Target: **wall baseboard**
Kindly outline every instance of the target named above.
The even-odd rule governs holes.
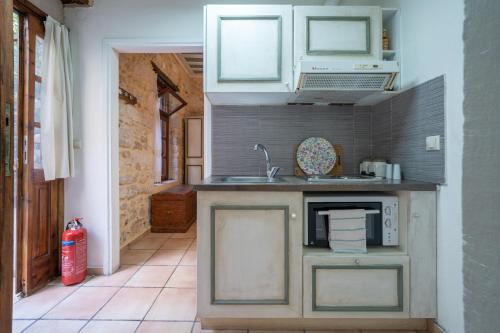
[[[141,233],[122,246],[120,248],[120,254],[121,256],[126,249],[127,249],[128,245],[135,241],[137,241],[143,238],[150,232],[151,228],[150,226]]]
[[[103,267],[87,267],[87,275],[104,275],[104,271]]]
[[[446,333],[446,331],[435,322],[436,321],[432,319],[428,319],[427,325],[428,329],[428,333]]]

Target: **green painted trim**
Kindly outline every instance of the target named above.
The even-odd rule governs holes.
[[[210,265],[211,275],[211,304],[216,305],[232,304],[235,305],[272,305],[274,304],[289,305],[289,206],[271,205],[257,205],[253,206],[249,205],[221,205],[219,206],[211,206],[210,240]],[[216,299],[215,296],[215,222],[215,215],[217,210],[283,210],[284,214],[284,253],[285,257],[284,264],[284,298],[280,300],[269,299],[251,300],[246,300]]]
[[[375,311],[380,312],[399,312],[403,311],[403,265],[312,265],[312,311],[326,311],[335,312],[333,311],[342,312],[352,311],[361,312],[371,312]],[[398,304],[394,306],[318,306],[316,303],[316,294],[317,290],[316,281],[316,271],[320,269],[393,269],[397,270],[397,282]]]
[[[371,54],[371,20],[369,16],[306,16],[306,55],[342,55]],[[366,46],[365,50],[337,50],[333,49],[315,50],[310,49],[310,21],[365,21],[366,25]]]
[[[218,82],[243,82],[274,81],[281,81],[282,77],[282,17],[278,15],[279,16],[218,16],[217,35],[217,74]],[[222,78],[221,71],[222,62],[221,57],[221,26],[222,20],[278,20],[278,28],[277,71],[277,76],[273,77],[251,78],[239,77],[241,78],[223,77]]]

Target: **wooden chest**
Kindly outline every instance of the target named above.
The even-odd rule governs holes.
[[[196,219],[196,212],[197,208],[196,197],[196,193],[190,185],[180,185],[170,189],[154,194],[151,198],[151,232],[186,232]]]

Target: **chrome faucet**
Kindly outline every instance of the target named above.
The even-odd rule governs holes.
[[[264,152],[266,160],[266,172],[268,179],[274,179],[276,176],[280,168],[278,167],[272,167],[271,164],[271,159],[268,152],[267,148],[264,145],[260,144],[256,144],[254,147],[254,151],[258,151],[259,150]]]

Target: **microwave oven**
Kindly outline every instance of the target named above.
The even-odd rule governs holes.
[[[354,195],[344,196],[317,194],[306,194],[304,197],[304,245],[312,247],[329,247],[329,216],[324,214],[325,211],[334,210],[359,209],[363,209],[367,211],[366,218],[366,236],[367,246],[399,246],[398,199],[396,196],[373,195],[368,196],[362,195]]]

